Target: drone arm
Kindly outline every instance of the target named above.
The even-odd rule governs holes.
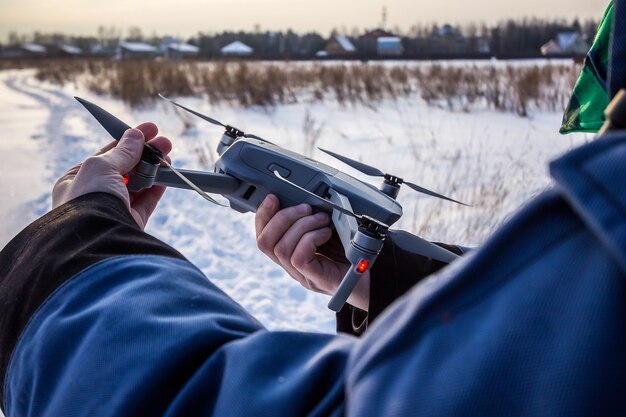
[[[329,302],[328,308],[338,313],[345,303],[363,274],[371,268],[379,254],[383,246],[384,238],[376,237],[372,236],[361,230],[357,230],[346,251],[346,257],[351,263],[350,267],[339,285],[337,290]]]
[[[227,174],[199,171],[187,170],[181,169],[177,170],[204,192],[222,194],[229,194],[235,191],[239,186],[240,182],[235,178]],[[170,169],[161,166],[156,173],[154,184],[159,185],[178,188],[190,189],[189,185],[187,184]]]
[[[355,218],[345,214],[337,210],[333,210],[332,215],[332,220],[345,252],[350,246],[351,241],[358,228],[358,225]],[[345,196],[330,188],[328,192],[330,195],[330,201],[352,212],[352,208],[348,198]]]
[[[397,246],[408,252],[427,257],[446,263],[450,263],[459,258],[460,256],[440,246],[405,231],[400,230],[390,229],[387,235]]]
[[[352,264],[350,268],[342,280],[336,292],[331,299],[328,304],[328,308],[333,311],[338,312],[340,311],[345,303],[348,299],[353,290],[356,286],[362,275],[362,273],[357,272]]]

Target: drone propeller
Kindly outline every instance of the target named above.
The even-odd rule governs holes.
[[[97,105],[79,97],[73,97],[84,106],[107,132],[116,140],[120,140],[126,130],[130,129],[131,127],[119,119]],[[162,163],[166,166],[177,176],[191,188],[208,201],[214,204],[226,207],[226,205],[219,202],[209,196],[169,163],[158,149],[146,143],[143,150],[142,159],[158,164]]]
[[[318,147],[319,150],[334,157],[334,158],[338,159],[346,164],[368,176],[383,177],[386,179],[392,180],[399,185],[401,184],[405,184],[410,188],[418,192],[453,202],[466,206],[468,205],[453,199],[427,189],[411,182],[405,181],[401,178],[387,174],[374,167],[367,165],[331,151],[323,149]]]
[[[197,112],[178,103],[166,97],[159,93],[158,96],[163,99],[184,110],[212,124],[223,127],[229,132],[233,133],[238,137],[250,138],[264,141],[270,143],[272,143],[256,135],[252,134],[248,134],[232,126],[223,124],[223,123],[217,120]]]
[[[74,98],[85,107],[107,132],[116,140],[120,140],[126,130],[131,129],[131,127],[105,110],[91,102],[75,96]]]

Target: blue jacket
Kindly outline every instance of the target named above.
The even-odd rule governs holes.
[[[555,184],[518,213],[480,249],[418,285],[384,312],[363,337],[268,331],[177,252],[140,231],[121,202],[106,194],[90,194],[56,209],[25,229],[0,253],[0,364],[3,377],[2,405],[7,416],[358,416],[495,416],[508,415],[595,416],[626,415],[626,134],[607,136],[572,152],[550,165]]]

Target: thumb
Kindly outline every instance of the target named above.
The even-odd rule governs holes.
[[[140,160],[142,154],[144,142],[144,135],[139,129],[127,129],[124,133],[117,146],[102,156],[109,162],[107,163],[117,172],[123,175],[131,171],[137,164]]]

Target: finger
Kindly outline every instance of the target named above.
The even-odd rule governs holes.
[[[160,136],[147,141],[147,143],[155,147],[161,151],[163,155],[167,155],[172,149],[172,145],[171,141],[167,138],[163,136]]]
[[[144,143],[144,137],[142,132],[137,129],[127,129],[124,133],[117,146],[101,156],[115,172],[123,175],[131,171],[134,166],[140,161]]]
[[[157,136],[158,132],[158,128],[155,123],[149,122],[145,122],[136,127],[136,129],[140,130],[143,134],[146,142],[150,141],[151,140]]]
[[[274,253],[279,260],[283,265],[292,263],[292,257],[297,246],[307,233],[321,228],[329,224],[330,218],[326,213],[321,212],[311,216],[306,216],[297,220],[283,235],[274,248]],[[311,249],[310,257],[314,257],[317,247],[313,247],[309,245],[305,248]]]
[[[112,149],[117,145],[118,141],[114,140],[102,148],[97,152],[94,155],[96,156],[101,155],[107,152]]]
[[[57,180],[53,188],[53,194],[57,188],[61,188],[65,186],[66,184],[70,184],[74,178],[76,176],[82,165],[82,163],[79,163],[70,169]]]
[[[139,125],[137,128],[139,130],[144,134],[144,141],[150,142],[154,139],[158,132],[158,128],[155,124],[150,122],[146,122]],[[95,156],[103,154],[114,148],[118,144],[118,140],[114,140],[102,148],[94,154]],[[154,145],[158,147],[163,153],[163,150],[155,143]],[[171,142],[169,147],[168,153],[171,149]]]
[[[320,293],[330,295],[336,292],[336,290],[344,275],[348,265],[338,263],[331,260],[324,256],[317,253],[315,249],[332,237],[332,232],[330,228],[322,228],[306,233],[300,241],[295,250],[289,265],[292,270],[288,272],[307,289]]]
[[[302,236],[293,252],[290,262],[293,267],[307,280],[305,286],[312,290],[329,294],[335,291],[342,277],[336,263],[325,257],[317,254],[317,248],[329,240],[332,235],[332,231],[330,227],[325,227],[308,232]]]
[[[255,226],[257,239],[262,231],[266,226],[273,216],[278,212],[279,208],[279,203],[278,198],[274,195],[268,194],[261,204],[258,208],[255,217]]]
[[[284,269],[293,277],[303,285],[307,286],[308,277],[304,276],[292,263],[292,259],[296,248],[299,244],[300,240],[305,238],[310,233],[319,229],[328,223],[328,217],[317,216],[306,216],[296,221],[287,231],[276,245],[274,249],[274,255]],[[310,252],[299,256],[305,256],[309,258],[315,257],[316,247],[308,244],[305,248],[306,250],[310,249]]]
[[[62,178],[75,176],[78,172],[80,169],[82,165],[82,162],[78,164],[69,169],[63,176]]]
[[[265,226],[257,236],[257,244],[261,251],[267,255],[276,262],[280,263],[276,257],[274,251],[275,246],[286,232],[296,221],[305,216],[310,215],[311,207],[305,204],[297,205],[279,211],[269,220]]]
[[[137,221],[137,222],[143,230],[149,218],[155,209],[163,195],[167,187],[159,186],[154,186],[150,188],[134,194],[131,197],[131,212]]]

